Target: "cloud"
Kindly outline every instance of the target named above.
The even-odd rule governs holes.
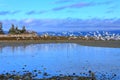
[[[104,2],[95,2],[97,3],[93,2],[81,2],[72,4],[59,7],[54,8],[51,10],[56,11],[62,10],[68,8],[80,8],[92,6],[96,6],[103,5],[107,5],[112,3],[112,1],[108,1]]]
[[[110,9],[112,10],[118,7],[117,5],[112,5],[112,6],[107,9]]]
[[[11,13],[8,11],[0,11],[0,15],[6,15]]]
[[[91,3],[80,2],[80,3],[73,4],[68,6],[70,8],[80,8],[84,7],[91,6]]]
[[[0,15],[10,15],[8,14],[13,15],[19,13],[21,11],[0,11]]]
[[[68,8],[80,8],[89,6],[93,5],[91,3],[79,2],[81,3],[77,3],[65,6],[55,8],[51,9],[55,11],[62,10]]]
[[[114,1],[112,0],[110,1],[103,2],[93,3],[96,5],[106,5],[113,4]]]
[[[16,11],[11,12],[11,14],[16,14],[22,12],[18,10]]]
[[[34,11],[30,11],[25,13],[28,15],[36,14],[36,12]]]
[[[73,0],[59,0],[53,3],[58,4],[70,2]]]
[[[39,11],[38,14],[41,14],[49,12],[45,10],[43,11]]]
[[[5,20],[1,21],[4,25],[6,28],[4,29],[9,29],[12,23],[19,26],[19,27],[23,27],[21,26],[25,25],[27,29],[32,30],[39,31],[37,32],[42,31],[66,31],[64,30],[68,31],[73,30],[73,31],[77,30],[79,31],[83,31],[87,29],[88,30],[112,30],[110,29],[115,30],[120,30],[120,19],[95,19],[96,18],[92,19],[88,19],[84,20],[80,19],[66,18],[68,19],[24,19],[19,21],[15,20]]]
[[[118,8],[118,6],[114,4],[115,5],[110,6],[106,12],[107,14],[114,13],[116,11],[114,10]]]
[[[54,8],[51,10],[56,11],[62,10],[68,8],[65,6],[60,7]]]
[[[30,15],[39,14],[47,13],[48,11],[43,10],[45,11],[35,11],[34,10],[26,12],[26,15]]]
[[[108,14],[113,13],[115,12],[113,10],[109,10],[105,12]]]
[[[33,19],[26,19],[22,21],[27,24],[34,22],[33,21],[35,20]]]

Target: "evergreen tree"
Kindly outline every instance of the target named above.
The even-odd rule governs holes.
[[[20,31],[17,26],[15,29],[15,34],[20,34]]]
[[[13,23],[12,26],[9,30],[10,35],[11,34],[15,34],[15,28]]]
[[[26,33],[26,29],[24,25],[20,31],[20,28],[19,30],[17,26],[15,27],[13,23],[11,27],[9,30],[9,34],[19,34]]]
[[[23,26],[21,32],[22,33],[26,33],[26,29],[25,26]]]
[[[0,21],[0,34],[4,34],[4,32],[2,28],[2,23]]]

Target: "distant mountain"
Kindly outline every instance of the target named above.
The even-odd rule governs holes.
[[[87,35],[90,36],[99,35],[103,36],[108,35],[114,35],[112,34],[116,35],[120,35],[120,30],[112,30],[110,31],[70,31],[56,32],[49,31],[43,32],[38,32],[38,35],[41,35],[46,34],[52,36],[83,36]]]

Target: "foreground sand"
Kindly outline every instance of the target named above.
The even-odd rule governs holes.
[[[10,46],[14,45],[12,46],[19,45],[25,45],[34,44],[49,43],[76,43],[81,45],[88,46],[103,47],[109,47],[116,48],[120,48],[120,41],[114,41],[116,40],[112,41],[105,41],[97,40],[99,41],[95,40],[17,40],[19,41],[15,40],[0,40],[0,46]]]

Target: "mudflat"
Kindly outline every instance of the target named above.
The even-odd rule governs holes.
[[[24,45],[35,44],[39,44],[54,43],[74,43],[85,46],[89,46],[102,47],[107,47],[116,48],[120,48],[120,40],[111,40],[109,41],[105,40],[107,41],[97,40],[0,40],[0,46],[15,46]]]

